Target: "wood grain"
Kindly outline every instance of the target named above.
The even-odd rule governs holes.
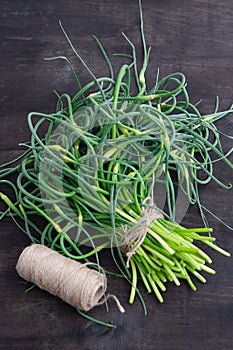
[[[148,309],[148,315],[144,316],[142,308],[138,299],[133,306],[127,304],[129,289],[128,282],[109,278],[109,290],[117,294],[127,310],[124,316],[118,312],[114,303],[110,301],[110,311],[106,314],[104,306],[94,309],[90,314],[94,317],[117,324],[117,329],[109,330],[81,318],[72,307],[36,288],[25,294],[27,284],[16,275],[15,266],[20,252],[29,242],[9,218],[1,222],[0,268],[0,348],[5,350],[102,349],[144,350],[149,349],[170,350],[175,348],[181,350],[229,350],[233,348],[233,283],[232,260],[211,252],[217,272],[216,276],[210,276],[206,285],[198,284],[198,292],[193,292],[184,284],[179,288],[170,285],[165,295],[165,303],[161,306],[155,298],[143,292]],[[116,52],[129,53],[129,48],[120,35],[124,30],[137,45],[140,53],[139,18],[138,4],[136,0],[122,1],[101,0],[35,1],[24,0],[12,1],[4,0],[0,8],[0,52],[0,163],[7,161],[18,152],[18,143],[27,140],[30,136],[27,124],[27,115],[29,111],[54,112],[56,99],[52,91],[75,93],[75,88],[70,71],[63,62],[47,62],[42,58],[65,54],[70,57],[83,84],[89,80],[89,75],[73,55],[58,25],[60,19],[79,51],[98,75],[108,75],[107,67],[91,37],[94,33],[100,38],[110,55]],[[175,71],[181,71],[187,75],[189,92],[193,102],[203,99],[200,109],[208,113],[214,109],[215,95],[219,95],[221,108],[226,110],[232,102],[233,50],[233,2],[229,0],[160,1],[144,0],[143,5],[147,43],[152,46],[151,62],[147,75],[148,82],[154,83],[158,66],[162,76]],[[232,225],[232,191],[226,191],[211,183],[201,190],[202,200],[212,211]],[[210,217],[210,225],[215,228],[215,235],[221,245],[233,253],[233,234],[215,219]],[[201,225],[196,208],[189,208],[184,220],[185,225]],[[222,131],[230,133],[233,129],[232,115],[218,123]],[[216,168],[216,174],[225,179],[226,183],[232,181],[232,174],[222,165]],[[100,255],[104,266],[113,267],[108,251]],[[224,150],[232,148],[232,141],[224,138]],[[113,58],[117,70],[121,64],[119,58]]]

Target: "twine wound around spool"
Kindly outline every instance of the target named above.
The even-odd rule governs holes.
[[[109,295],[100,301],[104,296],[107,288],[107,279],[105,273],[90,268],[86,265],[95,265],[91,263],[82,264],[69,258],[63,256],[48,247],[38,244],[34,244],[25,248],[19,258],[16,267],[17,272],[22,278],[35,284],[40,288],[62,299],[69,304],[81,310],[88,311],[95,306],[103,304],[107,299],[112,297],[117,303],[118,307],[121,312],[125,311],[115,296]]]

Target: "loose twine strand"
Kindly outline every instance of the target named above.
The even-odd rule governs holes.
[[[17,272],[22,278],[35,284],[40,288],[60,298],[69,304],[81,310],[88,311],[95,306],[103,304],[107,299],[112,298],[116,301],[118,308],[121,312],[126,312],[115,295],[110,294],[105,297],[104,296],[107,288],[107,278],[102,268],[98,265],[102,272],[91,269],[86,265],[96,265],[92,263],[87,263],[83,264],[61,255],[55,251],[49,248],[39,244],[34,244],[25,248],[19,258],[16,267]],[[99,300],[104,297],[105,298],[101,301]]]

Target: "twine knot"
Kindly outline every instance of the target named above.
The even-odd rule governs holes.
[[[129,267],[129,262],[131,257],[135,254],[137,249],[140,247],[144,240],[147,233],[149,227],[153,221],[163,217],[163,216],[155,205],[154,206],[144,207],[143,214],[137,222],[136,224],[129,228],[128,226],[122,225],[123,234],[120,241],[121,250],[127,257],[126,266]]]

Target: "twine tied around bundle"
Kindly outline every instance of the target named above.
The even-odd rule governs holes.
[[[145,199],[144,204],[149,198],[150,206],[142,208],[143,214],[137,222],[136,224],[129,228],[127,225],[122,225],[123,236],[121,237],[120,244],[121,250],[127,257],[126,265],[129,269],[129,262],[131,257],[135,254],[137,250],[143,242],[147,233],[149,227],[153,221],[164,217],[153,202],[153,197],[149,197]]]
[[[95,306],[103,304],[107,299],[112,298],[115,300],[120,311],[124,313],[124,310],[116,296],[110,294],[104,297],[107,287],[107,278],[102,268],[100,268],[102,272],[89,268],[88,265],[97,265],[92,263],[88,263],[82,264],[69,258],[65,257],[53,250],[40,244],[34,244],[25,248],[19,258],[16,267],[17,272],[22,278],[35,284],[40,288],[62,299],[71,305],[81,310],[88,311]],[[100,301],[103,296],[104,300]]]

